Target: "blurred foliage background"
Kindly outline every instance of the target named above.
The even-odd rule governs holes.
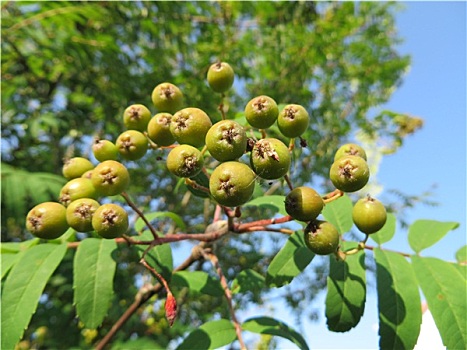
[[[239,117],[249,99],[261,94],[269,95],[281,104],[292,103],[302,104],[310,112],[310,129],[303,135],[308,147],[295,147],[291,176],[295,185],[314,183],[322,193],[331,187],[326,176],[334,154],[340,144],[353,139],[358,131],[376,142],[384,142],[387,152],[395,152],[405,138],[422,125],[422,120],[392,111],[379,111],[378,106],[386,102],[401,82],[411,58],[399,54],[397,48],[400,41],[394,22],[394,15],[400,4],[384,2],[318,2],[298,1],[276,2],[86,2],[6,2],[1,3],[2,145],[2,241],[16,241],[31,238],[24,230],[24,216],[33,205],[46,200],[56,200],[61,187],[65,182],[61,175],[63,159],[74,156],[92,157],[91,146],[96,136],[114,141],[123,128],[122,111],[132,103],[143,103],[156,113],[150,97],[153,87],[166,80],[178,85],[185,95],[185,105],[204,109],[214,122],[222,118],[218,108],[221,97],[210,90],[205,79],[208,67],[217,60],[229,62],[236,72],[236,83],[227,96],[228,118]],[[68,264],[62,264],[47,289],[47,295],[34,316],[25,338],[41,348],[57,348],[86,347],[104,335],[131,302],[138,289],[138,280],[145,279],[134,251],[122,246],[118,256],[119,266],[115,283],[115,301],[106,322],[98,331],[80,330],[72,308],[71,253]],[[214,208],[207,199],[196,197],[166,171],[163,150],[150,151],[142,160],[127,163],[133,177],[130,193],[139,206],[147,211],[171,211],[183,216],[189,232],[202,232],[211,220]],[[214,316],[228,315],[228,308],[221,298],[187,295],[181,307],[180,320],[170,330],[156,301],[129,320],[117,337],[116,343],[147,336],[164,348],[174,339]],[[282,236],[253,234],[220,241],[214,246],[229,280],[248,266],[262,274],[283,242]],[[325,286],[325,261],[299,278],[300,282],[281,291],[288,305],[297,311],[297,322],[302,316],[317,317],[312,305],[313,297]],[[240,308],[263,303],[268,291],[259,290],[238,296],[235,300]],[[264,182],[256,194],[284,194],[283,184]],[[245,219],[271,216],[267,209],[244,210]],[[272,127],[271,134],[288,142]],[[200,263],[193,268],[204,269]]]

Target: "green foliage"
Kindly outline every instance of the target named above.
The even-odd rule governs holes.
[[[379,231],[375,233],[370,235],[370,238],[374,241],[379,245],[380,245],[389,241],[393,238],[396,231],[396,218],[394,214],[390,213],[388,213],[387,218],[387,220],[384,226]]]
[[[339,233],[342,234],[349,231],[353,225],[351,213],[352,209],[352,201],[348,196],[344,196],[330,203],[325,205],[322,213],[325,219],[335,226]]]
[[[442,238],[450,231],[455,229],[460,225],[455,222],[440,222],[433,220],[418,220],[411,225],[409,230],[408,237],[409,243],[411,247],[416,253],[420,253],[424,249],[428,248],[437,242]]]
[[[224,319],[213,321],[211,321],[204,324],[200,327],[189,334],[177,348],[177,350],[206,349],[215,349],[229,344],[235,340],[236,335],[234,326],[231,321]]]
[[[203,293],[213,296],[219,296],[223,295],[223,289],[217,280],[210,276],[204,271],[177,271],[172,277],[172,285],[179,287],[187,287],[190,291],[194,292]]]

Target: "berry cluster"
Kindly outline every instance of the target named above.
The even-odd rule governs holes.
[[[167,170],[176,177],[185,178],[187,185],[203,191],[218,204],[225,207],[238,207],[250,200],[253,195],[257,179],[273,180],[285,178],[290,190],[285,199],[285,208],[291,219],[308,223],[304,231],[308,247],[317,254],[329,254],[337,252],[339,245],[339,233],[332,224],[317,219],[327,201],[313,189],[306,186],[293,188],[288,175],[291,163],[291,155],[295,138],[300,138],[309,126],[309,115],[303,106],[291,103],[280,109],[273,98],[263,95],[251,99],[246,105],[244,111],[246,126],[227,118],[222,111],[223,119],[213,125],[209,116],[200,108],[183,106],[184,96],[180,89],[172,83],[165,82],[156,86],[152,92],[152,102],[159,112],[153,116],[148,108],[141,104],[134,104],[126,108],[123,114],[123,120],[126,130],[117,137],[115,143],[109,140],[96,140],[92,147],[93,154],[100,163],[95,167],[87,158],[75,157],[66,161],[63,167],[63,175],[68,181],[60,192],[59,203],[51,202],[39,204],[29,212],[26,222],[27,229],[38,238],[55,239],[61,235],[70,227],[80,232],[94,231],[101,236],[109,239],[121,236],[128,230],[128,214],[120,205],[109,203],[100,205],[98,200],[103,196],[112,196],[124,193],[130,182],[129,170],[118,160],[131,161],[141,159],[152,147],[167,150],[166,161]],[[330,179],[339,194],[358,191],[367,184],[370,174],[364,149],[354,144],[346,144],[337,151],[329,173]],[[367,235],[380,230],[386,220],[386,210],[379,200],[369,197],[358,200],[353,211],[353,219],[359,230]],[[234,72],[229,63],[219,62],[210,66],[207,75],[207,81],[212,91],[223,94],[233,86]],[[275,124],[285,138],[291,138],[290,146],[285,145],[280,139],[267,136],[267,130]],[[209,187],[203,187],[193,179],[202,172],[209,180]],[[214,169],[205,169],[205,157],[211,157],[217,165]],[[241,161],[244,157],[249,158],[249,162]],[[307,144],[301,139],[300,145]]]

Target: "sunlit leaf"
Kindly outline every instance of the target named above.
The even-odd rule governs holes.
[[[251,269],[247,269],[240,272],[236,277],[232,283],[231,289],[232,293],[244,293],[248,291],[255,291],[259,290],[265,286],[265,278],[257,272]]]
[[[220,348],[233,342],[236,338],[236,333],[235,328],[231,321],[224,319],[217,320],[208,322],[202,325],[197,329],[191,332],[176,349],[179,350],[191,350],[195,349],[199,350]]]
[[[456,222],[443,222],[432,220],[416,220],[409,228],[408,237],[409,243],[411,247],[414,251],[418,253],[427,248],[431,246],[437,242],[442,238],[450,231],[455,229],[460,225]]]
[[[380,245],[391,240],[393,237],[395,233],[396,229],[396,218],[394,214],[388,212],[387,216],[387,220],[384,226],[378,231],[377,232],[370,235],[370,238],[374,241],[379,245]]]
[[[352,202],[348,196],[345,196],[326,204],[322,212],[323,215],[326,221],[328,221],[333,224],[341,235],[347,232],[351,229],[353,225],[352,216]]]
[[[179,271],[174,273],[172,277],[171,284],[178,287],[187,287],[190,291],[197,292],[214,296],[220,296],[224,294],[224,291],[218,280],[212,277],[203,271]]]

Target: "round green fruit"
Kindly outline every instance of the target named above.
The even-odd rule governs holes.
[[[370,174],[369,168],[365,160],[359,156],[347,155],[349,156],[344,156],[336,160],[332,165],[330,169],[330,178],[334,186],[338,189],[345,192],[354,192],[363,188],[368,182]]]
[[[200,147],[204,145],[206,134],[211,127],[212,123],[208,115],[201,109],[193,107],[189,107],[179,111],[172,116],[170,126],[170,130],[176,141],[180,144],[187,144],[196,147]]]
[[[168,146],[174,144],[175,140],[170,130],[170,126],[172,115],[166,112],[162,112],[153,116],[149,122],[147,128],[147,133],[149,138],[155,143],[159,146]]]
[[[352,143],[342,145],[335,153],[334,161],[335,161],[344,156],[350,155],[362,157],[366,162],[367,158],[366,153],[364,149],[360,146],[356,144]]]
[[[133,104],[126,108],[123,114],[123,121],[126,128],[132,130],[137,130],[142,132],[146,130],[148,124],[151,118],[151,113],[147,107],[141,104]]]
[[[116,160],[119,154],[117,146],[112,142],[108,140],[106,140],[96,139],[93,145],[92,146],[92,151],[96,159],[100,162],[102,162],[108,160]]]
[[[232,68],[228,63],[222,62],[218,62],[211,65],[209,69],[208,68],[207,79],[208,83],[211,89],[216,92],[221,93],[225,92],[230,89],[233,84],[234,80],[234,72]]]
[[[211,127],[205,137],[205,143],[211,155],[217,160],[222,162],[237,159],[245,153],[248,138],[244,129],[241,125],[234,121],[230,120],[223,120],[218,122]]]
[[[65,161],[62,169],[62,173],[65,178],[69,180],[81,177],[83,173],[94,168],[94,165],[88,159],[81,157],[74,157]]]
[[[268,96],[262,95],[263,96],[258,96],[250,100],[247,104],[245,108],[245,116],[248,123],[252,126],[256,128],[265,129],[270,127],[276,122],[279,112],[277,104],[272,98]]]
[[[303,106],[295,104],[289,104],[279,113],[277,121],[278,127],[281,133],[285,136],[291,138],[299,137],[305,132],[308,127],[309,123],[309,114]]]
[[[293,219],[307,222],[316,219],[321,212],[324,206],[323,200],[319,194],[313,189],[309,187],[304,186],[295,188],[286,196],[285,203],[285,207],[286,211]]]
[[[101,205],[95,212],[92,218],[92,226],[95,231],[102,237],[108,239],[113,239],[123,235],[129,228],[129,224],[128,215],[125,209],[118,205],[109,203]]]
[[[91,179],[92,183],[96,189],[99,193],[105,196],[110,196],[117,195],[121,193],[126,190],[129,185],[130,181],[130,176],[128,171],[126,167],[122,164],[116,161],[109,160],[101,163],[97,165],[93,172]]]
[[[91,198],[96,199],[98,196],[98,192],[90,179],[82,177],[71,180],[64,185],[61,190],[59,196],[59,202],[66,207],[71,203],[76,200],[82,198]]]
[[[160,113],[161,112],[175,113],[177,111],[182,107],[183,103],[183,95],[180,89],[176,85],[166,82],[164,82],[156,86],[153,91],[151,97],[154,104]]]
[[[305,229],[305,243],[310,250],[314,253],[318,255],[328,255],[334,253],[338,250],[339,246],[339,234],[337,230],[331,223],[324,221],[317,220],[309,223]]]
[[[74,201],[67,207],[66,212],[66,218],[68,225],[74,229],[79,232],[88,232],[93,230],[92,223],[92,218],[95,212],[100,205],[97,201],[91,198],[82,198]]]
[[[148,149],[148,141],[145,135],[139,131],[135,130],[128,130],[119,135],[116,141],[116,146],[120,154],[124,159],[129,160],[137,160],[142,158],[146,153]]]
[[[387,213],[385,208],[383,204],[378,200],[369,196],[364,198],[359,199],[354,206],[352,212],[352,217],[353,221],[357,227],[360,231],[366,234],[370,234],[374,233],[378,231],[383,227],[386,222],[387,218]]]
[[[28,212],[26,219],[26,227],[29,232],[38,238],[47,239],[56,239],[65,233],[69,227],[66,218],[66,208],[61,204],[54,202],[45,202],[37,205]]]
[[[94,170],[90,170],[86,171],[84,174],[83,173],[81,177],[84,178],[91,179],[93,171]]]
[[[179,177],[192,177],[198,174],[202,169],[204,164],[204,160],[202,155],[200,151],[194,147],[189,145],[179,145],[172,149],[168,154],[166,162],[168,170],[173,174]]]
[[[234,207],[239,206],[245,203],[250,199],[254,192],[256,175],[254,173],[248,165],[235,161],[227,161],[229,162],[222,163],[214,169],[209,181],[209,190],[214,200],[218,203],[225,206]]]
[[[250,155],[250,163],[253,170],[261,178],[270,180],[277,179],[286,175],[290,167],[291,161],[290,153],[288,147],[280,140],[273,138],[266,138],[258,141],[254,145]]]

